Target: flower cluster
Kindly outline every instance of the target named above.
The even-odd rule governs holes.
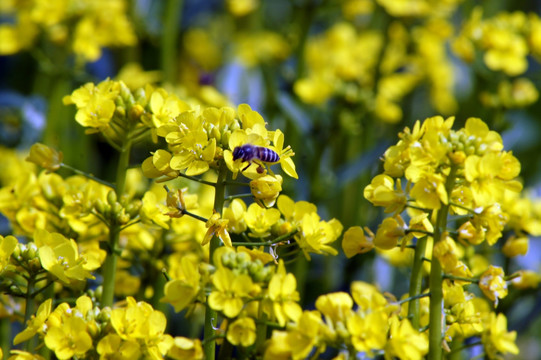
[[[376,176],[364,191],[365,198],[377,206],[382,206],[390,216],[384,219],[375,234],[366,228],[367,236],[360,227],[353,227],[346,232],[342,243],[347,256],[368,251],[375,247],[381,251],[399,252],[414,243],[417,261],[411,265],[420,269],[421,256],[432,260],[429,268],[425,266],[429,272],[443,273],[443,283],[436,285],[430,284],[431,312],[437,311],[437,301],[443,301],[445,316],[444,330],[448,341],[480,335],[488,355],[494,357],[497,352],[518,353],[518,348],[513,344],[514,333],[506,334],[504,314],[498,314],[498,324],[488,319],[494,315],[484,301],[466,292],[464,286],[475,281],[487,298],[497,306],[499,300],[508,295],[507,279],[502,268],[494,266],[481,253],[473,255],[476,246],[485,243],[492,247],[502,238],[507,225],[517,234],[508,238],[504,253],[514,256],[523,253],[528,241],[526,234],[539,235],[539,217],[526,206],[519,217],[525,221],[513,224],[509,222],[516,210],[511,202],[518,200],[522,185],[517,179],[521,165],[511,152],[504,151],[501,137],[478,118],[468,118],[463,129],[452,130],[454,118],[444,119],[438,116],[426,119],[423,123],[416,122],[412,129],[407,128],[401,133],[399,142],[388,149],[384,156],[384,174]],[[443,285],[443,300],[434,299],[434,287]],[[489,334],[498,332],[507,339],[506,345],[499,343]],[[429,324],[421,319],[420,327]],[[434,325],[431,320],[431,332]]]
[[[441,113],[452,113],[456,108],[456,101],[452,93],[453,84],[451,63],[446,51],[446,43],[452,35],[452,26],[445,17],[428,16],[422,25],[409,28],[403,23],[399,21],[392,22],[385,31],[355,29],[353,24],[345,22],[337,23],[323,34],[310,40],[307,45],[306,55],[308,68],[307,75],[295,82],[294,89],[297,95],[305,102],[311,104],[322,104],[334,96],[343,97],[348,103],[360,103],[369,112],[374,114],[384,122],[395,123],[400,121],[403,116],[400,104],[403,98],[424,82],[430,86],[430,96],[433,106]],[[392,6],[393,1],[387,5]]]
[[[266,349],[264,359],[284,358],[303,359],[312,354],[320,354],[325,351],[327,347],[341,348],[345,346],[350,354],[361,352],[370,357],[380,354],[401,359],[420,359],[428,352],[428,343],[426,334],[421,333],[412,327],[408,319],[399,317],[399,307],[396,302],[388,301],[373,285],[363,282],[352,282],[351,287],[351,295],[344,292],[331,293],[318,297],[315,304],[317,310],[303,312],[290,322],[285,330],[275,330]]]
[[[461,32],[453,44],[454,52],[468,62],[473,62],[479,52],[482,57],[484,63],[491,71],[501,71],[510,76],[517,76],[525,73],[528,68],[528,55],[538,57],[541,52],[541,18],[533,13],[527,14],[518,11],[513,13],[503,12],[484,20],[482,8],[476,8],[462,27]]]
[[[2,16],[12,19],[11,23],[4,23],[0,25],[0,32],[2,40],[0,47],[0,54],[5,55],[14,54],[23,50],[30,49],[41,36],[57,46],[63,46],[86,62],[97,60],[101,56],[102,48],[110,46],[134,46],[137,41],[132,25],[127,16],[126,2],[122,0],[95,3],[82,0],[70,0],[51,3],[35,0],[26,2],[8,2],[0,8]]]

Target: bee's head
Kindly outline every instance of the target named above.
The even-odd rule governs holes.
[[[234,161],[240,159],[243,155],[244,152],[242,147],[241,146],[237,146],[233,151],[233,159]]]

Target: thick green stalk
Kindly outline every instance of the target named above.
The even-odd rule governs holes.
[[[163,17],[163,25],[161,41],[161,67],[163,74],[163,81],[166,82],[176,83],[177,81],[176,67],[178,63],[178,59],[177,52],[179,32],[181,21],[183,0],[167,0],[165,3]]]
[[[218,319],[218,315],[216,310],[211,309],[207,301],[205,314],[204,335],[205,342],[204,343],[204,348],[205,358],[210,360],[215,359],[216,344],[215,341],[215,328],[217,325]],[[227,174],[227,168],[225,162],[222,162],[218,172],[218,177],[215,188],[214,210],[219,213],[222,214],[225,196],[225,182]],[[211,240],[209,246],[209,262],[212,266],[214,263],[213,257],[214,253],[219,246],[219,238],[215,236]]]
[[[113,223],[110,228],[108,254],[104,263],[103,282],[103,290],[101,306],[112,306],[114,298],[114,289],[118,256],[116,250],[118,244],[120,229],[120,224]],[[127,141],[120,154],[117,170],[116,181],[116,194],[119,200],[125,190],[126,174],[129,164],[131,146],[131,142]]]
[[[428,236],[418,239],[415,249],[413,265],[410,280],[409,296],[414,297],[422,293],[422,276],[423,258],[425,254],[426,247]],[[415,329],[419,329],[420,323],[420,299],[416,299],[409,302],[408,309],[408,315],[411,319],[412,325]]]
[[[435,257],[434,250],[432,254],[431,269],[429,280],[430,295],[429,318],[429,352],[428,359],[433,360],[441,360],[443,356],[442,349],[443,331],[445,320],[443,305],[443,293],[442,286],[443,278],[442,267],[439,260]],[[434,230],[434,242],[433,249],[436,249],[436,244],[440,241],[446,230],[447,224],[447,220],[449,209],[449,204],[443,204],[438,211],[435,229]],[[452,167],[446,181],[446,190],[447,194],[451,194],[455,181],[456,168]]]
[[[35,299],[33,295],[35,282],[34,275],[30,274],[27,285],[25,301],[25,309],[24,324],[25,326],[35,312],[36,308]],[[31,353],[33,353],[36,343],[35,344],[36,336],[28,339],[25,345],[25,350]]]

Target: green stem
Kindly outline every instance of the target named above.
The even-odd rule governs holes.
[[[60,165],[61,167],[69,170],[78,175],[80,175],[97,182],[101,184],[111,188],[111,189],[115,189],[114,185],[106,181],[96,177],[91,174],[85,172],[66,164],[62,163]]]
[[[422,293],[422,276],[423,258],[425,253],[428,235],[418,239],[415,249],[412,271],[410,279],[409,297],[415,297]],[[420,323],[420,303],[419,299],[410,302],[408,306],[408,315],[411,319],[412,325],[415,329],[419,329]]]
[[[4,317],[0,319],[0,333],[2,334],[0,338],[0,348],[3,349],[4,354],[2,359],[8,359],[9,353],[11,346],[10,337],[11,339],[11,323],[9,319],[10,318]]]
[[[179,31],[181,23],[183,0],[167,0],[164,7],[162,32],[161,41],[161,68],[163,72],[163,79],[174,84],[177,80],[176,66],[178,62],[178,56],[177,51]]]
[[[205,358],[210,360],[215,359],[216,345],[214,338],[215,336],[215,331],[214,326],[217,326],[218,318],[218,314],[216,310],[211,309],[207,301],[205,314],[204,335],[204,348]],[[218,172],[218,176],[215,188],[214,210],[220,214],[222,213],[225,196],[225,180],[227,176],[227,167],[225,162],[221,162]],[[213,257],[214,253],[219,246],[220,242],[218,237],[214,236],[211,240],[209,246],[209,261],[210,265],[213,265]]]
[[[179,172],[178,175],[181,177],[187,178],[187,179],[201,183],[206,185],[213,186],[213,187],[216,186],[216,183],[204,180],[194,176],[187,175],[183,173]],[[247,185],[246,183],[245,185]]]
[[[433,250],[429,280],[429,286],[431,295],[429,309],[429,350],[428,359],[433,360],[441,360],[443,355],[442,351],[443,327],[445,320],[443,305],[443,292],[442,288],[443,276],[442,267]],[[447,224],[447,219],[449,208],[449,204],[443,204],[438,211],[434,232],[434,240],[433,249],[436,249],[436,244],[440,241],[446,230]],[[447,194],[451,194],[453,188],[455,183],[456,168],[452,167],[446,181],[445,186]]]
[[[25,312],[24,321],[25,327],[31,318],[34,313],[36,309],[35,299],[33,296],[35,280],[32,274],[31,274],[28,280],[25,299]],[[31,353],[33,353],[36,344],[35,343],[36,335],[28,340],[25,345],[25,350]]]
[[[430,293],[424,293],[422,294],[417,294],[417,295],[406,298],[399,301],[398,300],[398,304],[402,304],[408,302],[412,302],[421,298],[430,296]]]
[[[253,194],[251,193],[244,193],[246,194],[242,194],[230,195],[225,198],[226,201],[230,201],[237,198],[246,198],[253,197]]]
[[[182,211],[183,214],[206,223],[207,221],[208,223],[208,219],[205,218],[193,213],[189,212],[185,210]]]
[[[104,263],[103,282],[103,292],[101,304],[102,307],[108,306],[112,306],[114,298],[114,289],[118,256],[117,251],[119,236],[121,228],[119,224],[113,223],[110,228],[108,254]],[[124,145],[120,154],[117,170],[116,181],[116,194],[119,200],[125,190],[126,178],[127,168],[128,170],[131,148],[132,143],[128,140]]]

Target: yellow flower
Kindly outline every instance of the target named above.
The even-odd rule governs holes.
[[[92,339],[87,331],[87,324],[82,318],[75,316],[70,316],[66,317],[63,317],[61,326],[50,326],[48,329],[44,340],[47,347],[55,352],[55,355],[60,359],[69,359],[75,356],[77,357],[81,357],[92,348]]]
[[[351,336],[351,341],[356,351],[366,352],[370,355],[375,350],[380,350],[384,348],[387,342],[388,322],[388,317],[386,313],[382,311],[374,311],[362,316],[357,313],[347,318],[347,329]]]
[[[282,184],[283,178],[279,175],[274,176],[268,175],[250,181],[250,186],[251,192],[257,202],[263,207],[268,208],[274,206],[275,203],[282,189]]]
[[[512,280],[512,285],[517,288],[520,289],[537,288],[541,280],[541,274],[535,272],[530,270],[520,270],[516,272],[520,275]]]
[[[412,327],[411,322],[407,319],[399,320],[398,316],[392,316],[390,320],[390,329],[389,340],[385,348],[385,355],[390,357],[394,356],[399,358],[402,360],[411,360],[422,359],[428,352],[428,341],[426,333],[421,333]]]
[[[510,236],[507,240],[503,246],[502,249],[503,254],[508,257],[515,257],[519,255],[526,255],[528,251],[529,243],[529,238],[526,236]]]
[[[373,242],[376,247],[380,249],[387,250],[391,249],[397,246],[398,240],[405,236],[406,225],[399,215],[396,217],[392,217],[384,219],[382,223],[378,227],[375,238],[374,238]]]
[[[162,149],[158,149],[149,157],[144,160],[141,166],[142,171],[145,176],[151,178],[158,178],[163,177],[164,181],[176,178],[178,175],[178,171],[174,170],[170,167],[170,163],[172,156],[168,151]]]
[[[75,104],[78,110],[75,116],[76,121],[85,127],[89,127],[94,128],[100,131],[108,127],[114,113],[116,106],[114,101],[119,94],[120,88],[120,83],[110,80],[105,80],[98,84],[88,83],[76,90],[70,95],[63,98],[64,105]]]
[[[62,152],[57,151],[52,148],[40,143],[36,143],[31,147],[29,156],[26,159],[26,160],[44,168],[49,171],[53,172],[59,169],[61,165],[63,158]]]
[[[128,360],[137,359],[141,357],[141,351],[140,346],[138,342],[131,340],[124,341],[119,335],[112,333],[114,334],[108,334],[100,340],[97,345],[96,350],[100,356],[100,360]]]
[[[190,339],[183,337],[175,337],[173,344],[167,355],[169,357],[176,360],[204,360],[204,354],[201,343],[200,339]]]
[[[295,166],[291,158],[296,154],[292,151],[291,146],[283,147],[284,143],[284,134],[278,128],[274,133],[273,144],[270,148],[277,153],[280,158],[279,162],[283,171],[288,175],[298,180],[298,176],[295,169]]]
[[[192,303],[195,297],[199,294],[200,288],[200,274],[196,263],[187,256],[183,256],[181,259],[180,270],[180,274],[174,274],[178,277],[167,282],[164,289],[164,297],[159,301],[170,303],[174,308],[176,312],[181,311]]]
[[[151,359],[159,359],[163,357],[172,345],[173,341],[172,337],[164,333],[167,321],[165,316],[162,312],[153,309],[150,304],[143,302],[137,302],[131,297],[126,297],[126,307],[111,309],[111,323],[114,329],[121,339],[128,341],[134,341],[138,342]]]
[[[10,260],[11,256],[18,244],[18,239],[13,236],[9,235],[9,236],[4,237],[0,235],[0,275],[6,267],[10,264]]]
[[[87,279],[95,279],[84,266],[85,261],[79,254],[77,245],[73,239],[67,239],[62,235],[58,233],[50,233],[45,230],[37,230],[34,236],[34,240],[39,249],[38,255],[43,268],[55,276],[64,283],[68,284],[75,280],[81,281]]]
[[[387,175],[381,174],[373,178],[371,184],[365,187],[364,192],[364,197],[374,205],[377,206],[385,206],[385,213],[401,213],[405,208],[407,199],[405,194],[401,188],[401,183],[399,179],[397,180],[395,189],[394,179]]]
[[[280,217],[280,213],[276,208],[265,209],[254,203],[248,207],[248,209],[245,214],[245,220],[247,225],[250,230],[251,234],[256,237],[264,237],[269,235],[271,227],[279,221]]]
[[[216,310],[221,311],[229,318],[235,318],[240,312],[244,305],[244,299],[251,297],[252,294],[258,292],[258,288],[254,285],[250,276],[244,274],[236,275],[229,268],[221,267],[216,271],[212,277],[212,282],[215,288],[208,297],[209,306]]]
[[[315,345],[317,345],[320,341],[320,334],[324,326],[321,319],[321,315],[316,311],[304,311],[300,317],[297,324],[293,326],[291,331],[289,331],[286,339],[288,346],[291,350],[292,356],[295,359],[304,359],[309,355]]]
[[[337,219],[332,219],[329,221],[321,221],[319,216],[316,212],[304,214],[300,227],[300,232],[295,235],[295,239],[307,258],[310,258],[309,252],[310,253],[337,255],[338,251],[329,245],[337,239],[342,232],[343,228],[342,224]]]
[[[433,250],[433,254],[440,263],[444,272],[449,273],[453,272],[457,266],[459,261],[458,255],[458,250],[456,244],[452,238],[444,234],[442,240],[438,241],[434,246]]]
[[[245,221],[246,205],[242,200],[237,198],[232,201],[228,207],[224,208],[223,213],[223,218],[228,221],[228,229],[232,232],[238,234],[242,233],[247,229],[247,225]]]
[[[152,120],[154,127],[159,128],[162,126],[173,124],[175,119],[180,113],[189,109],[188,105],[181,101],[174,95],[168,95],[164,89],[156,89],[150,97],[149,107],[152,113]]]
[[[146,191],[142,199],[142,205],[139,214],[143,223],[148,224],[155,224],[165,229],[169,229],[169,222],[170,217],[179,217],[183,215],[182,211],[177,206],[169,208],[167,209],[172,211],[170,213],[164,214],[165,208],[158,200],[156,193],[151,191]],[[172,191],[167,193],[167,200],[169,203],[169,197],[173,198],[176,196],[181,197],[181,190],[178,190],[179,194]],[[173,199],[173,205],[179,205]]]
[[[294,275],[290,273],[286,273],[284,262],[280,259],[277,271],[272,277],[269,283],[268,290],[268,297],[271,303],[264,302],[272,308],[272,313],[280,325],[284,327],[288,320],[297,321],[302,313],[302,309],[298,303],[300,296],[296,289],[296,279]]]
[[[245,347],[251,346],[255,342],[256,338],[256,327],[255,323],[253,319],[249,317],[243,317],[238,319],[231,323],[228,327],[226,336],[228,341],[232,344],[237,346],[238,345]]]
[[[353,226],[348,229],[344,234],[342,242],[342,248],[346,257],[350,258],[358,254],[366,253],[374,248],[374,245],[372,241],[372,237],[366,237],[363,230],[360,226]]]
[[[494,301],[494,306],[496,307],[500,298],[504,298],[508,294],[507,284],[504,278],[504,273],[502,267],[497,267],[490,265],[488,269],[480,276],[479,285],[480,288],[483,292],[490,300]]]
[[[344,329],[348,318],[353,315],[353,300],[349,294],[345,292],[335,292],[319,296],[316,300],[315,307],[321,312],[325,318],[327,326],[331,327],[332,329],[340,331],[342,329]]]
[[[232,247],[232,242],[229,234],[227,228],[228,220],[221,218],[219,213],[215,213],[207,220],[206,226],[208,229],[201,244],[203,246],[210,242],[213,236],[217,236],[227,247]]]
[[[385,308],[388,304],[388,303],[384,296],[377,289],[374,285],[364,282],[360,281],[356,281],[351,284],[351,294],[355,302],[359,307],[359,312],[363,312],[374,311]]]
[[[490,313],[490,317],[487,326],[487,331],[483,332],[481,339],[484,345],[485,350],[489,358],[497,358],[497,354],[506,354],[508,353],[516,355],[520,352],[515,343],[516,335],[517,335],[516,331],[508,332],[507,329],[507,320],[504,314],[500,312],[497,316],[495,313]]]
[[[31,319],[28,321],[27,326],[24,330],[15,336],[13,343],[16,345],[29,339],[33,337],[37,333],[43,332],[44,328],[44,324],[48,317],[51,312],[52,299],[48,299],[39,306],[36,315],[32,315]]]

